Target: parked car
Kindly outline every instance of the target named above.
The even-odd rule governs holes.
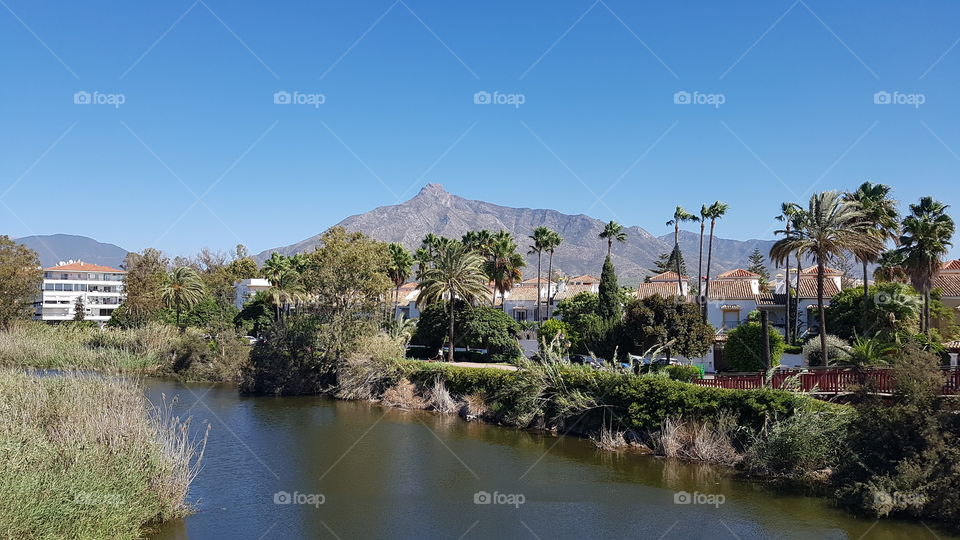
[[[258,341],[259,340],[255,337],[247,335],[248,336],[243,336],[242,340],[243,339],[247,340],[248,344],[252,346],[253,345],[255,345]]]
[[[571,364],[590,366],[597,369],[601,368],[606,362],[605,360],[598,358],[594,358],[590,356],[581,354],[574,354],[569,356],[569,360]]]

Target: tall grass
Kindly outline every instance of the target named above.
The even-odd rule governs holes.
[[[170,407],[153,408],[135,384],[121,379],[74,374],[45,377],[16,370],[0,369],[0,538],[133,538],[141,536],[144,526],[184,515],[190,510],[186,502],[187,491],[200,466],[206,439],[196,440],[189,435],[189,422],[173,416]]]

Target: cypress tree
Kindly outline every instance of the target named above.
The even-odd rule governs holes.
[[[620,302],[621,295],[614,266],[609,255],[605,259],[602,270],[599,288],[599,298],[597,315],[606,320],[612,319],[619,320],[622,312]]]

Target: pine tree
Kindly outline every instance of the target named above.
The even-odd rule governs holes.
[[[760,275],[760,289],[765,292],[769,287],[770,277],[766,267],[765,258],[759,248],[755,248],[751,254],[748,257],[750,264],[747,270]]]
[[[667,272],[676,272],[677,262],[677,258],[679,257],[681,272],[684,276],[688,274],[682,252],[675,247],[670,253],[661,253],[658,258],[654,263],[655,267],[648,270],[655,274],[659,274]]]
[[[621,295],[614,266],[609,255],[604,261],[599,288],[599,298],[597,314],[602,318],[606,320],[619,320],[621,316],[622,312],[620,300]]]
[[[85,305],[82,296],[78,296],[75,301],[74,308],[74,312],[73,320],[76,321],[81,322],[85,320]]]

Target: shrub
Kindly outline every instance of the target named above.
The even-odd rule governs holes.
[[[664,369],[668,374],[669,378],[673,380],[688,382],[702,378],[704,373],[703,368],[699,366],[689,365],[669,365]]]
[[[540,325],[538,339],[543,342],[549,343],[560,337],[561,340],[568,340],[570,335],[569,327],[565,322],[555,319],[548,319]]]
[[[849,344],[845,341],[833,335],[827,335],[826,339],[828,359],[831,363],[836,362],[841,362],[849,358]],[[814,337],[807,341],[803,347],[803,354],[808,366],[823,366],[821,346],[819,337]]]
[[[751,322],[741,325],[729,332],[728,339],[724,349],[724,355],[735,371],[745,372],[754,371],[763,371],[769,368],[764,365],[763,358],[764,339],[762,324]],[[771,325],[768,329],[770,348],[770,367],[778,366],[783,355],[785,344],[783,336]]]
[[[786,344],[784,347],[784,354],[803,354],[803,345],[796,345]]]
[[[847,426],[851,416],[850,412],[832,413],[800,411],[792,416],[778,420],[771,418],[761,431],[755,434],[744,459],[743,466],[749,473],[766,476],[798,477],[819,470],[835,467],[842,456],[840,442],[845,439]]]

